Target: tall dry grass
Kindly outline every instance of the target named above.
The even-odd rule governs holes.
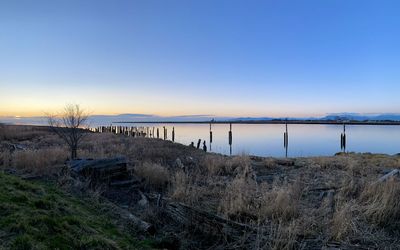
[[[330,232],[332,239],[340,241],[346,241],[353,236],[358,232],[357,223],[356,224],[358,205],[355,200],[348,202],[342,204],[337,208],[332,217],[330,229]]]
[[[210,176],[219,175],[235,175],[245,172],[243,171],[248,171],[251,167],[251,158],[247,155],[243,154],[238,156],[228,157],[220,155],[206,155],[202,160],[201,165],[207,172]]]
[[[289,250],[296,249],[298,243],[297,239],[300,232],[300,228],[297,221],[292,221],[288,223],[281,221],[277,221],[276,223],[272,223],[269,228],[269,235],[268,239],[262,249],[281,250]]]
[[[46,148],[34,150],[34,149],[23,150],[19,150],[12,152],[8,150],[0,152],[0,166],[8,168],[12,167],[17,170],[41,175],[50,175],[56,173],[68,158],[68,153],[66,149],[61,147],[54,147],[50,148]]]
[[[207,179],[196,171],[189,173],[182,170],[178,170],[172,175],[168,194],[170,197],[177,201],[183,202],[189,205],[196,206],[201,206],[202,209],[207,210],[209,209],[208,205],[210,200],[206,200],[208,195],[213,196],[217,195],[218,197],[219,192],[213,185],[213,180]]]
[[[393,178],[381,183],[375,183],[366,187],[361,195],[360,199],[363,206],[363,212],[368,219],[373,223],[380,226],[385,227],[390,227],[400,229],[400,222],[399,224],[400,216],[400,184],[399,180],[395,178]]]
[[[221,199],[219,207],[220,212],[224,214],[229,217],[245,216],[253,214],[256,206],[257,188],[257,183],[251,178],[245,174],[241,174],[234,178],[233,181],[228,184],[226,189]]]
[[[13,141],[18,141],[31,140],[38,137],[48,134],[49,130],[47,127],[33,126],[27,126],[7,125],[1,125],[0,128],[0,140]]]
[[[285,221],[289,221],[294,219],[300,216],[301,210],[300,203],[304,188],[301,181],[297,180],[292,183],[287,183],[281,184],[274,183],[270,189],[267,185],[262,186],[261,193],[260,205],[259,210],[260,217],[263,219],[269,219]]]
[[[63,164],[68,157],[68,153],[66,149],[62,148],[49,148],[47,149],[32,150],[18,151],[14,152],[11,156],[11,165],[17,169],[38,174],[50,174],[54,173],[58,171],[58,167]]]
[[[170,178],[170,174],[167,168],[159,164],[148,162],[144,162],[134,168],[134,173],[139,177],[143,178],[145,181],[145,185],[149,188],[162,189],[167,187],[168,182]]]

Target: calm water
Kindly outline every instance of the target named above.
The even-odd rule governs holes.
[[[285,150],[283,144],[283,134],[285,130],[285,125],[257,124],[232,124],[232,132],[233,136],[232,147],[232,154],[240,154],[244,153],[253,155],[264,156],[272,156],[281,157],[285,156]],[[321,156],[332,155],[341,151],[340,144],[340,135],[343,131],[343,125],[288,125],[289,139],[288,156]],[[346,151],[351,152],[364,152],[394,154],[400,153],[400,126],[390,126],[346,125],[347,146]],[[160,128],[160,138],[163,138],[163,126],[167,127],[168,140],[172,139],[172,127],[175,127],[175,141],[189,146],[192,141],[197,144],[198,139],[206,140],[207,146],[209,151],[220,153],[230,155],[230,149],[228,137],[229,128],[229,124],[212,124],[213,140],[211,146],[209,140],[209,124],[117,124],[123,126],[139,126]]]

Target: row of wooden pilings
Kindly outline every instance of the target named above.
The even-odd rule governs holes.
[[[118,126],[100,126],[98,127],[89,129],[93,132],[100,133],[107,133],[120,134],[133,137],[141,137],[156,138],[160,138],[160,128],[150,127],[138,127]],[[166,140],[168,139],[167,129],[164,125],[163,130],[163,139]],[[172,141],[175,141],[175,130],[173,126],[172,133]]]
[[[128,136],[137,137],[160,138],[160,128],[150,127],[139,127],[117,126],[101,126],[99,127],[90,129],[91,131],[99,133],[107,133],[122,134]],[[283,135],[283,143],[285,151],[285,156],[288,157],[289,139],[288,126],[287,122],[285,125],[285,131]],[[346,152],[346,126],[347,125],[343,124],[343,133],[341,133],[341,148],[342,152]],[[232,123],[229,124],[228,141],[229,145],[230,155],[232,155],[232,143],[233,139],[232,130]],[[209,125],[209,142],[210,152],[212,149],[213,136],[212,127],[212,122]],[[166,140],[168,139],[168,133],[167,128],[163,125],[163,139]],[[175,127],[172,128],[171,138],[174,143],[175,140]],[[197,144],[197,148],[199,148],[201,142],[200,138]]]

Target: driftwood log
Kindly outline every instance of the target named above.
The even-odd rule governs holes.
[[[250,232],[256,232],[257,229],[249,225],[236,222],[229,220],[214,214],[191,207],[181,203],[174,203],[170,202],[165,206],[165,210],[169,216],[170,216],[180,223],[185,225],[194,226],[204,232],[211,234],[222,233],[226,235],[240,237]]]
[[[100,159],[80,159],[69,161],[67,163],[68,168],[75,173],[90,179],[91,183],[96,184],[106,184],[109,186],[118,187],[122,187],[131,186],[139,183],[139,181],[132,178],[131,172],[127,169],[127,162],[126,158],[122,157],[116,157],[118,158]]]
[[[215,214],[192,207],[179,202],[173,202],[156,195],[149,195],[148,197],[150,201],[162,207],[164,212],[172,219],[179,224],[193,228],[202,232],[205,234],[214,235],[224,235],[229,238],[237,239],[239,238],[243,239],[244,236],[253,235],[257,232],[257,228],[253,226],[229,220]]]
[[[127,164],[127,160],[123,157],[116,157],[118,158],[102,159],[79,159],[68,161],[67,164],[71,170],[75,172],[80,173],[86,170],[105,171],[109,170],[122,169],[126,169]]]
[[[391,171],[383,176],[379,178],[377,182],[380,183],[385,181],[390,178],[395,176],[399,176],[400,175],[400,171],[399,169],[395,169]]]

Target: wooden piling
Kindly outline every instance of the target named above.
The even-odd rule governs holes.
[[[172,140],[174,143],[175,139],[175,131],[173,126],[172,133]]]
[[[230,145],[232,145],[232,125],[230,122],[230,129],[228,134],[229,144]]]
[[[344,152],[346,152],[346,126],[344,122],[343,124],[343,133],[341,135],[341,150]]]
[[[288,125],[286,122],[285,126],[286,130],[285,128],[284,137],[284,141],[285,155],[286,159],[288,156],[288,146],[289,140],[288,142],[289,138],[288,140],[289,137],[288,132]]]
[[[213,138],[213,136],[211,124],[210,122],[210,140],[209,140],[211,145],[212,142]],[[210,148],[211,146],[210,144]],[[210,149],[211,151],[211,147]]]

